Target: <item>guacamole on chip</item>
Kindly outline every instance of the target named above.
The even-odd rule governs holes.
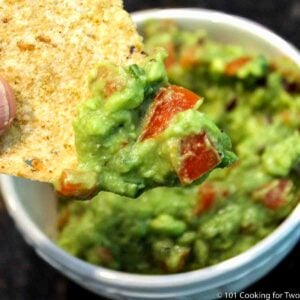
[[[131,197],[136,197],[144,191],[157,186],[174,186],[190,184],[195,181],[199,182],[214,168],[218,166],[224,167],[235,161],[235,156],[231,151],[231,142],[228,136],[223,132],[201,111],[202,97],[182,87],[169,84],[164,63],[166,52],[161,50],[151,56],[145,56],[141,63],[122,67],[111,64],[100,64],[91,75],[90,86],[92,97],[78,106],[78,114],[74,122],[75,141],[79,164],[78,170],[65,170],[56,187],[63,196],[88,196],[96,190],[104,190]]]

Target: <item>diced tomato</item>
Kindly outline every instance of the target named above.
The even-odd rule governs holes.
[[[172,66],[176,61],[175,47],[173,43],[169,43],[164,47],[167,51],[168,55],[164,63],[166,68],[167,69],[171,67],[169,66]]]
[[[200,97],[194,93],[182,87],[172,85],[160,89],[152,104],[148,118],[140,139],[141,141],[146,139],[155,137],[159,134],[165,129],[166,129],[170,121],[177,113],[193,108],[199,99]]]
[[[184,49],[185,50],[181,53],[180,60],[180,65],[183,67],[190,67],[194,66],[199,63],[198,54],[197,56],[198,50],[199,49],[195,46],[191,46],[193,47],[188,47]]]
[[[221,162],[221,158],[205,132],[189,136],[185,138],[181,141],[181,166],[178,172],[178,176],[182,184],[188,184],[199,178],[203,175],[211,170],[215,167]]]
[[[225,68],[225,74],[229,76],[235,76],[241,68],[247,64],[249,61],[250,63],[251,58],[247,56],[243,56],[228,63]]]
[[[199,187],[198,192],[198,200],[196,204],[196,206],[193,211],[193,214],[197,216],[211,208],[217,199],[220,199],[225,198],[229,196],[229,191],[228,189],[224,187],[216,186],[216,184],[211,182],[205,182]]]
[[[57,192],[61,195],[65,197],[73,197],[81,199],[87,199],[93,195],[97,190],[97,188],[96,183],[91,186],[87,187],[77,179],[81,177],[81,172],[73,170],[64,170],[61,175],[57,189]],[[75,177],[77,180],[73,181]]]
[[[285,204],[288,194],[290,191],[293,185],[291,181],[286,179],[283,179],[279,180],[274,180],[263,186],[256,191],[254,192],[253,197],[259,200],[267,207],[274,210],[280,207]]]
[[[66,196],[74,195],[74,193],[76,193],[79,188],[80,190],[80,184],[73,184],[68,182],[67,178],[68,178],[67,172],[68,171],[64,170],[61,176],[60,181],[60,185],[61,189],[58,192],[63,195]]]
[[[193,212],[196,215],[198,215],[207,210],[210,209],[214,202],[216,197],[216,191],[212,183],[205,183],[201,185],[198,191],[198,201],[196,206]]]

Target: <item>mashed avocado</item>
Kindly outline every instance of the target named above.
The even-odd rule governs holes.
[[[177,186],[181,183],[186,184],[198,179],[202,181],[202,176],[218,165],[224,167],[235,159],[234,153],[230,152],[231,143],[227,135],[219,130],[217,126],[199,110],[202,103],[202,98],[182,88],[169,85],[164,64],[165,51],[158,51],[155,55],[145,58],[140,64],[121,67],[111,64],[100,64],[95,70],[90,79],[90,85],[92,97],[80,105],[78,109],[78,115],[74,123],[76,148],[80,165],[76,172],[67,173],[69,182],[84,185],[88,191],[95,184],[98,189],[134,197],[146,190],[158,186]],[[193,177],[190,181],[184,182],[181,166],[189,167],[183,159],[185,153],[181,153],[184,146],[188,143],[185,138],[190,137],[189,141],[194,148],[197,134],[205,134],[205,143],[210,144],[212,157],[210,161],[215,160],[213,164],[207,166],[203,173]],[[176,102],[178,97],[185,97],[182,107]],[[167,125],[161,130],[163,123],[168,121]],[[200,169],[194,163],[193,169]],[[169,113],[176,109],[171,117]]]
[[[205,182],[198,186],[179,188],[157,188],[146,192],[137,199],[133,200],[106,192],[99,193],[90,203],[81,203],[67,202],[62,205],[59,223],[60,233],[58,243],[70,253],[89,262],[122,271],[151,274],[158,274],[182,272],[202,268],[219,262],[243,252],[273,231],[299,202],[300,122],[300,70],[285,60],[269,59],[262,55],[254,53],[235,45],[226,45],[210,40],[203,31],[182,31],[174,22],[151,22],[145,25],[144,32],[147,47],[149,51],[158,45],[168,49],[169,55],[165,62],[168,75],[172,83],[182,85],[205,97],[200,109],[232,138],[234,150],[240,159],[229,168],[214,170]]]

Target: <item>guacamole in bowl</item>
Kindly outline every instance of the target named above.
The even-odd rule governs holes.
[[[183,30],[171,21],[152,21],[144,25],[143,31],[148,52],[158,46],[165,47],[169,54],[165,64],[169,79],[174,84],[181,85],[196,92],[205,99],[200,109],[229,135],[233,143],[233,149],[240,159],[229,168],[214,170],[202,185],[183,188],[159,188],[146,192],[137,199],[130,199],[105,192],[99,193],[92,201],[85,203],[66,202],[61,205],[59,223],[59,245],[71,254],[89,262],[122,271],[146,274],[164,274],[190,271],[212,265],[243,252],[272,232],[287,216],[299,202],[300,124],[300,70],[285,58],[269,59],[259,53],[251,52],[237,45],[226,45],[212,40],[202,30],[192,31]]]

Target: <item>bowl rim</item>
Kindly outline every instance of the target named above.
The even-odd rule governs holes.
[[[18,200],[18,195],[14,185],[14,178],[5,175],[1,175],[0,180],[0,186],[9,212],[19,229],[24,235],[26,239],[36,250],[41,255],[50,262],[62,264],[63,268],[97,283],[102,283],[107,285],[146,290],[158,288],[165,288],[171,286],[180,286],[192,284],[197,282],[210,280],[219,277],[221,278],[224,273],[231,272],[244,266],[258,257],[263,255],[265,251],[281,241],[293,231],[297,231],[298,239],[300,235],[300,203],[292,212],[271,234],[243,253],[212,266],[197,270],[183,273],[168,275],[147,275],[128,273],[111,270],[103,267],[90,264],[70,255],[59,247],[40,230],[32,221],[24,209],[22,204]],[[151,18],[170,18],[174,19],[179,18],[206,20],[212,22],[225,22],[251,32],[270,41],[280,47],[283,53],[299,65],[300,65],[300,55],[295,47],[268,29],[261,25],[247,19],[237,16],[231,15],[217,11],[197,8],[179,8],[177,9],[154,9],[136,12],[132,14],[133,19],[135,23],[139,23]]]

